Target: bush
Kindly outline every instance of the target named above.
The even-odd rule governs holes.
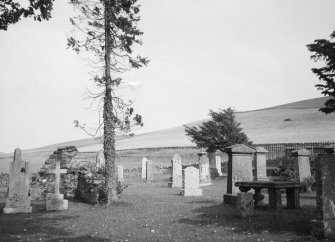
[[[281,157],[277,159],[277,161],[279,164],[277,168],[273,171],[273,176],[278,176],[280,180],[289,181],[298,182],[298,174],[294,167],[294,159],[291,157]]]
[[[302,188],[302,192],[309,192],[313,190],[315,190],[316,184],[316,182],[314,176],[310,176],[312,177],[306,178],[301,182]]]

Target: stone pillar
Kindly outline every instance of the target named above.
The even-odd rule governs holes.
[[[263,147],[256,147],[255,160],[255,179],[253,180],[264,181],[269,180],[267,176],[266,162],[266,158],[268,151]]]
[[[209,161],[209,169],[211,178],[217,177],[219,175],[217,170],[216,163],[216,152],[215,152],[209,151],[211,152],[207,152],[207,154]]]
[[[215,159],[216,167],[218,174],[218,176],[223,176],[222,172],[221,161],[221,156],[222,152],[220,151],[216,151],[215,155]]]
[[[335,201],[335,154],[327,154],[319,156],[316,162],[316,178],[317,188],[316,192],[317,200],[317,218],[311,221],[312,223],[312,228],[311,232],[314,236],[324,238],[328,238],[335,241],[335,211],[334,207]]]
[[[199,159],[199,182],[200,186],[204,186],[211,185],[211,180],[209,168],[209,160],[206,152],[202,152],[202,151],[198,153]]]
[[[28,197],[29,187],[29,163],[22,160],[21,155],[21,148],[16,148],[14,154],[14,158],[10,165],[9,184],[8,193],[8,197],[6,201],[6,205],[3,209],[3,214],[27,213],[32,213],[32,208],[30,205],[30,198]]]
[[[237,194],[239,191],[238,187],[234,186],[235,182],[240,181],[253,181],[252,162],[252,155],[255,151],[255,150],[245,145],[241,144],[236,144],[225,148],[225,151],[228,155],[228,167],[227,186],[227,190],[224,196],[224,202],[228,204],[233,203],[234,205],[237,201]]]
[[[292,151],[292,156],[295,157],[296,157],[294,166],[299,176],[299,181],[302,182],[305,178],[309,178],[311,177],[310,158],[310,151],[307,151],[309,150],[302,148],[304,149],[299,149]]]
[[[141,177],[142,179],[146,179],[146,172],[147,162],[147,158],[144,157],[142,160],[142,170]]]
[[[118,181],[123,182],[124,181],[123,170],[123,166],[122,165],[118,165],[117,168],[117,175]]]
[[[182,162],[180,156],[177,154],[176,153],[171,161],[172,165],[171,176],[171,181],[168,185],[168,186],[173,187],[182,188]]]
[[[180,194],[184,196],[202,196],[202,189],[200,189],[199,182],[199,170],[194,167],[187,167],[182,171],[183,173],[183,180],[181,192]]]

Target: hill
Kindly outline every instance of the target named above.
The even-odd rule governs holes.
[[[244,131],[255,144],[268,143],[301,142],[326,141],[335,141],[335,113],[326,115],[317,110],[323,105],[327,98],[323,97],[290,103],[265,109],[242,112],[236,112],[236,118],[241,124]],[[183,125],[176,127],[132,136],[123,136],[117,137],[116,146],[117,150],[157,147],[176,147],[195,146],[185,134]],[[97,151],[102,149],[102,144],[99,139],[94,139],[90,138],[60,143],[23,151],[23,158],[27,161],[31,161],[32,170],[37,170],[38,168],[57,147],[72,145],[76,146],[78,150],[83,152],[90,151]],[[9,162],[12,158],[12,154],[0,154],[0,167],[8,171]],[[195,121],[185,125],[189,126],[199,125],[207,119]]]

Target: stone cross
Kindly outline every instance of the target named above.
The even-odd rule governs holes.
[[[55,194],[58,195],[59,195],[60,179],[60,175],[62,174],[66,174],[67,172],[67,170],[65,169],[60,169],[60,161],[56,160],[56,168],[54,169],[48,170],[47,174],[48,173],[52,173],[55,174]]]

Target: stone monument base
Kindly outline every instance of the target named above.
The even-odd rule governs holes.
[[[311,233],[312,235],[318,238],[325,238],[334,239],[335,241],[335,220],[326,221],[322,220],[312,220],[311,222],[312,226]]]
[[[219,173],[217,168],[210,168],[210,172],[211,178],[214,178],[219,176]]]
[[[180,194],[184,196],[202,196],[202,189],[198,188],[190,188],[186,189],[181,189],[181,190]]]
[[[209,181],[201,181],[199,182],[199,186],[205,186],[212,185],[211,180],[207,180]]]
[[[46,211],[56,211],[67,210],[68,208],[68,200],[62,199],[64,198],[63,194],[55,194],[51,195],[51,198],[46,200]]]
[[[225,204],[228,204],[237,205],[237,194],[232,194],[228,193],[224,195],[223,198]]]
[[[3,213],[5,214],[9,214],[26,213],[32,213],[32,207],[4,207],[3,209]]]

